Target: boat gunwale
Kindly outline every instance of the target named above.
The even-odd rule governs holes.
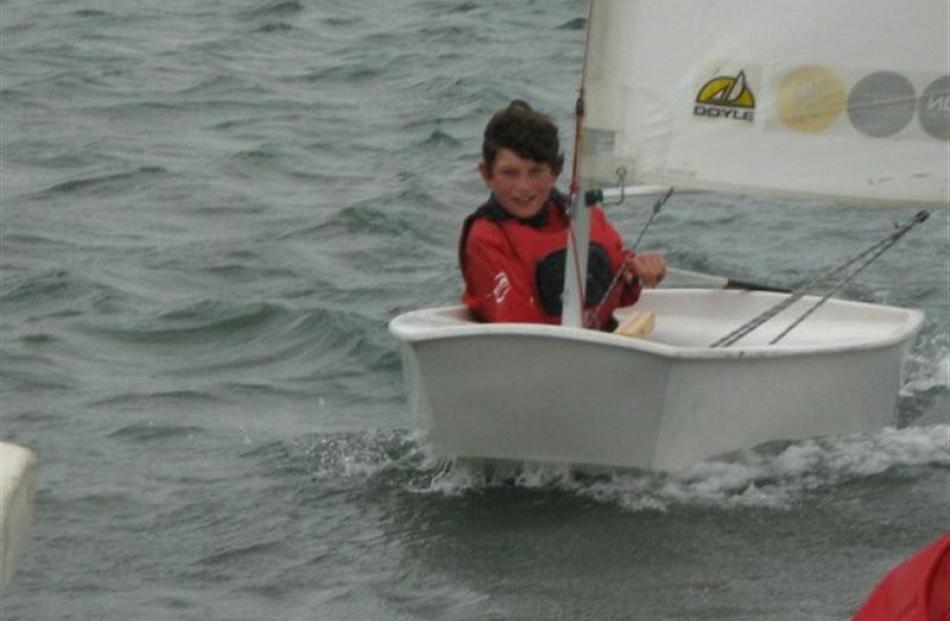
[[[413,319],[447,312],[457,312],[465,308],[460,305],[425,308],[398,315],[389,322],[389,331],[400,340],[410,343],[484,336],[512,336],[564,340],[633,350],[673,359],[710,360],[771,358],[807,355],[828,355],[884,348],[908,341],[914,337],[923,323],[924,315],[920,310],[837,299],[834,303],[894,311],[900,311],[906,315],[903,325],[888,334],[858,342],[845,340],[825,345],[806,344],[798,345],[775,345],[763,344],[714,348],[707,346],[687,346],[673,345],[588,329],[546,324],[522,323],[462,323],[458,325],[426,325]],[[665,290],[669,292],[705,290],[690,289],[686,290]],[[745,294],[750,292],[736,291],[735,294]]]

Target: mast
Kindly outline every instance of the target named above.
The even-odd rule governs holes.
[[[574,146],[570,186],[570,223],[567,234],[567,239],[561,322],[563,326],[580,328],[585,326],[584,317],[584,302],[586,298],[587,265],[588,261],[590,225],[590,205],[586,205],[585,194],[580,169],[583,123],[585,108],[584,98],[587,61],[590,44],[591,22],[595,0],[590,0],[588,6],[584,59],[582,67],[581,78],[575,110]]]

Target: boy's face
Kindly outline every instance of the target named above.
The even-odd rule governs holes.
[[[518,218],[531,218],[539,212],[548,199],[557,177],[549,164],[523,158],[507,148],[501,148],[497,153],[493,166],[490,170],[485,162],[480,163],[479,169],[487,185],[503,208],[512,215]]]

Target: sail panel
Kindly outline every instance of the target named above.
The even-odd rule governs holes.
[[[586,109],[582,145],[582,169],[587,182],[604,187],[616,185],[618,168],[627,173],[626,183],[670,183],[679,187],[815,194],[849,198],[942,203],[950,201],[950,31],[950,0],[922,0],[910,4],[889,0],[728,0],[593,0],[584,83]]]

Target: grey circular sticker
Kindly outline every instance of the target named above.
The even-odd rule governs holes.
[[[945,141],[950,140],[950,76],[943,76],[930,83],[925,89],[920,98],[918,106],[918,115],[921,126],[931,136],[939,140]]]
[[[908,125],[913,117],[917,104],[914,88],[910,81],[903,75],[892,72],[876,72],[861,79],[852,89],[848,99],[848,116],[853,126],[864,134],[873,137],[885,137],[896,133]]]

